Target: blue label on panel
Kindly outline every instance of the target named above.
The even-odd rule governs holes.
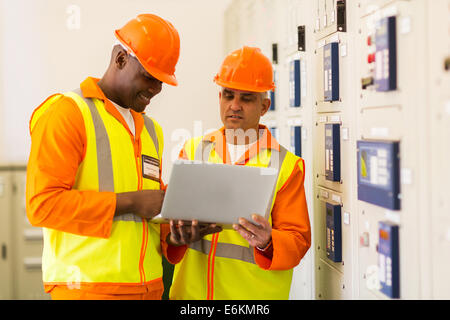
[[[292,126],[291,129],[291,151],[296,155],[300,157],[301,157],[302,152],[301,135],[301,131],[302,127],[300,126]]]
[[[375,45],[376,49],[375,54],[375,85],[376,91],[388,91],[395,90],[397,86],[396,84],[397,80],[396,41],[396,16],[384,18],[378,21],[375,36]]]
[[[300,89],[301,91],[300,80],[300,60],[297,59],[290,62],[289,71],[289,93],[290,107],[300,107],[301,105],[301,94]]]
[[[326,179],[332,181],[340,181],[341,177],[340,166],[340,124],[325,124],[325,171]]]
[[[399,253],[399,230],[398,226],[390,222],[381,221],[379,225],[378,262],[379,270],[380,291],[389,297],[394,298],[400,298]]]
[[[326,203],[326,249],[327,257],[331,260],[335,262],[342,262],[342,246],[341,223],[341,206],[328,203]]]
[[[270,111],[274,111],[276,106],[275,103],[276,103],[275,98],[275,93],[274,91],[270,91],[270,96],[271,104],[269,109]]]
[[[275,91],[270,91],[270,96],[271,104],[269,109],[270,111],[274,111],[276,108],[276,98]],[[276,80],[276,73],[274,69],[273,75],[274,83]]]
[[[338,43],[333,42],[325,45],[323,50],[324,50],[323,62],[324,74],[324,79],[323,77],[324,85],[324,101],[335,101],[339,100],[339,64]]]
[[[358,171],[358,199],[364,201],[390,209],[396,210],[400,210],[400,202],[399,195],[400,191],[399,166],[399,142],[371,141],[357,141],[357,147],[358,153],[357,157]]]

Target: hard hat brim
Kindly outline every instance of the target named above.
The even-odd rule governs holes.
[[[144,61],[141,61],[138,56],[126,43],[122,38],[118,31],[120,30],[115,30],[115,35],[116,37],[126,49],[133,53],[144,69],[157,79],[165,83],[173,86],[177,86],[178,82],[174,74],[172,75],[162,72],[158,69],[149,65]]]
[[[220,80],[218,75],[216,75],[215,79],[214,77],[214,82],[220,86],[232,89],[245,91],[256,92],[261,92],[274,91],[275,89],[275,85],[273,85],[269,87],[257,87],[245,84],[238,83],[234,82],[228,82]]]
[[[141,61],[140,61],[138,57],[136,57],[141,64],[147,72],[149,72],[152,76],[161,81],[167,84],[174,86],[178,86],[178,82],[175,76],[176,75],[170,75],[166,73],[164,73],[153,67],[147,65]]]

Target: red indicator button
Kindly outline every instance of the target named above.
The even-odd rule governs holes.
[[[371,53],[373,54],[369,54],[367,60],[369,64],[375,62],[375,53]]]

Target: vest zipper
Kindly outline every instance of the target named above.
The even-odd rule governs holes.
[[[144,264],[145,254],[147,246],[148,236],[147,224],[144,218],[142,218],[143,230],[141,249],[140,254],[139,265],[140,281],[142,285],[144,285],[146,281],[145,272],[143,264]],[[136,167],[138,179],[138,183],[137,190],[142,190],[143,186],[143,180],[141,172],[139,163],[140,157],[138,154],[136,157]]]

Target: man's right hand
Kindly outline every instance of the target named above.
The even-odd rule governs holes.
[[[118,216],[123,214],[132,213],[143,218],[147,219],[151,219],[157,215],[161,212],[162,205],[164,198],[165,192],[161,190],[140,190],[135,192],[117,193],[116,196],[116,208],[115,215]]]

